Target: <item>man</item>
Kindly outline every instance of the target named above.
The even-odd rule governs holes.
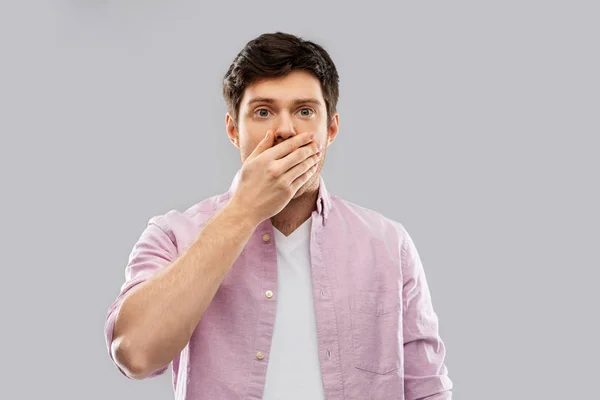
[[[414,243],[402,224],[328,193],[320,173],[327,149],[338,133],[338,72],[328,53],[320,45],[280,32],[256,37],[239,53],[224,77],[223,95],[227,103],[226,128],[230,140],[240,151],[242,165],[227,192],[206,199],[182,212],[174,210],[151,218],[129,258],[124,285],[108,313],[105,330],[110,357],[124,375],[134,380],[162,375],[171,363],[176,399],[292,399],[365,399],[450,400],[452,385],[444,362],[445,354],[422,265]]]

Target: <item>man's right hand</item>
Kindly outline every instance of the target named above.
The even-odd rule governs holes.
[[[244,162],[240,174],[238,186],[231,201],[240,206],[249,213],[257,224],[279,213],[293,197],[301,186],[306,183],[315,172],[320,157],[318,145],[314,140],[314,133],[304,132],[273,146],[273,133],[270,129],[266,135]]]

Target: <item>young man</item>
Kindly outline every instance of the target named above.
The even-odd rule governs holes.
[[[105,329],[109,355],[123,374],[132,379],[143,379],[163,374],[172,362],[175,398],[190,400],[266,399],[309,400],[365,399],[450,400],[452,385],[445,364],[445,346],[438,334],[438,323],[417,249],[403,225],[329,193],[320,174],[328,148],[338,134],[338,74],[331,58],[320,45],[280,32],[256,37],[238,54],[225,76],[223,93],[229,109],[225,120],[229,139],[240,151],[242,165],[227,192],[210,197],[182,212],[174,210],[151,218],[129,258],[124,285],[108,313]]]

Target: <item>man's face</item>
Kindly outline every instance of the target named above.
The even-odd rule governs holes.
[[[237,130],[233,124],[233,120],[228,113],[226,120],[227,130],[231,141],[239,149],[242,163],[245,161],[265,135],[266,131],[270,129],[274,131],[274,145],[303,132],[316,132],[315,141],[324,145],[322,151],[323,155],[319,161],[317,170],[305,185],[299,189],[294,198],[299,197],[305,190],[318,188],[319,174],[324,163],[327,146],[333,141],[338,131],[338,114],[334,116],[332,124],[327,127],[327,111],[320,84],[317,78],[308,72],[302,71],[294,71],[281,78],[264,79],[254,83],[246,88],[240,103],[239,116]]]

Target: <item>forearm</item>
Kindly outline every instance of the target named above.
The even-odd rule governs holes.
[[[169,266],[133,290],[125,297],[115,323],[112,348],[115,361],[132,376],[141,378],[157,369],[166,365],[176,357],[188,342],[194,330],[225,276],[241,252],[257,226],[257,221],[231,202],[217,213],[201,231],[196,239],[184,253]]]

